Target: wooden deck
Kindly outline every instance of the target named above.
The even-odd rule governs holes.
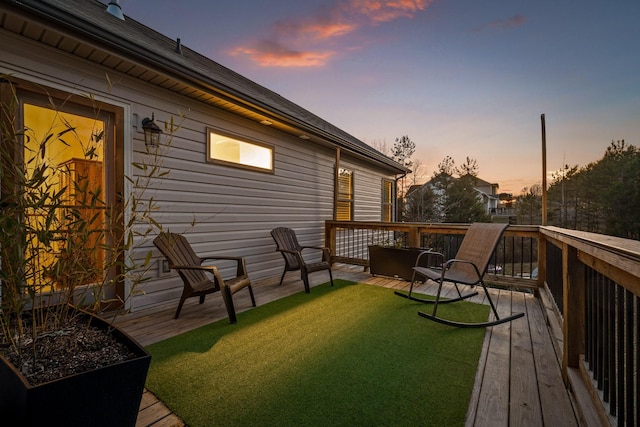
[[[472,397],[467,414],[467,426],[567,426],[578,425],[571,400],[562,380],[556,349],[562,347],[553,344],[558,335],[547,323],[544,304],[532,294],[491,289],[493,299],[501,315],[513,312],[525,312],[525,317],[506,324],[487,329]],[[186,302],[178,320],[173,319],[177,301],[151,310],[142,310],[120,318],[118,324],[144,346],[226,317],[226,312],[220,296],[214,294],[208,298],[202,306],[198,306],[196,298]],[[145,392],[142,401],[137,426],[151,426],[155,427],[180,426],[185,424],[150,392]],[[278,286],[278,278],[257,282],[253,285],[257,304],[261,305],[303,290],[302,283],[295,272],[287,273],[284,285]],[[334,266],[334,277],[397,289],[408,289],[409,283],[405,281],[373,276],[362,271],[362,267]],[[247,292],[240,292],[233,297],[238,313],[252,308]],[[311,286],[326,282],[328,278],[324,271],[310,275]],[[437,287],[431,282],[418,288],[419,293],[434,294]],[[473,301],[485,303],[483,291],[479,288],[479,294]],[[452,287],[446,291],[454,292]]]

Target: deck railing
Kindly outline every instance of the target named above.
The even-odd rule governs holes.
[[[509,226],[492,259],[492,267],[485,280],[491,284],[506,286],[518,290],[539,292],[548,303],[549,322],[557,322],[561,335],[556,343],[565,383],[573,393],[582,419],[613,425],[625,426],[640,425],[640,299],[640,242],[607,236],[552,227],[528,226]],[[325,225],[325,242],[332,250],[332,261],[369,267],[368,246],[377,244],[429,248],[442,253],[449,259],[455,254],[468,226],[459,224],[441,224],[327,221]]]
[[[373,245],[393,246],[432,249],[445,255],[446,259],[453,258],[466,232],[468,225],[456,224],[394,223],[372,222],[357,222],[327,221],[325,229],[326,235],[326,243],[331,249],[332,261],[369,267],[368,246]],[[538,269],[539,234],[537,226],[510,226],[505,232],[503,237],[492,257],[488,273],[488,281],[494,284],[523,289],[535,289],[541,285],[541,279],[537,273]]]
[[[640,425],[640,378],[638,374],[640,370],[640,242],[595,234],[550,227],[540,227],[540,235],[552,249],[546,251],[546,283],[557,304],[561,317],[563,332],[562,371],[567,383],[585,385],[592,398],[582,408],[585,413],[594,402],[601,422],[622,426]]]

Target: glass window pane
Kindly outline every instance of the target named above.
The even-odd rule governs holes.
[[[336,220],[341,221],[350,221],[351,219],[351,203],[349,202],[337,202],[336,209]]]
[[[25,103],[23,107],[25,132],[24,139],[24,160],[26,177],[33,176],[38,167],[45,172],[45,183],[32,191],[51,195],[46,200],[49,205],[39,209],[28,209],[25,214],[33,232],[51,230],[59,235],[49,250],[39,250],[47,256],[42,265],[53,267],[57,262],[72,263],[79,273],[75,277],[85,285],[100,280],[103,269],[104,250],[96,248],[104,245],[105,214],[104,193],[105,186],[103,160],[105,123],[97,119]],[[44,216],[50,208],[57,209],[56,222],[46,221]],[[67,278],[52,277],[54,287],[66,286]],[[31,283],[41,291],[50,291],[49,284]],[[32,239],[33,244],[43,247],[36,239]],[[37,276],[32,275],[33,280],[40,282]]]
[[[393,193],[393,182],[388,180],[382,180],[382,204],[381,208],[382,212],[382,216],[381,217],[382,221],[388,222],[392,221]]]
[[[351,170],[341,168],[338,170],[337,181],[337,192],[336,211],[335,216],[336,220],[347,221],[352,220],[353,210],[354,185],[353,184],[353,171]]]
[[[339,171],[338,180],[338,190],[340,199],[353,199],[353,193],[352,176],[353,172],[350,170],[342,169],[342,167]]]
[[[208,157],[210,160],[223,162],[271,171],[273,170],[273,148],[258,144],[239,140],[228,136],[218,134],[212,131],[209,131]]]

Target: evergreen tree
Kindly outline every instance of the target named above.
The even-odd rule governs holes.
[[[396,138],[394,145],[392,149],[392,157],[394,160],[408,168],[411,168],[412,164],[411,157],[415,151],[415,144],[406,134],[400,138]]]
[[[601,162],[605,168],[605,172],[608,177],[608,184],[603,194],[603,202],[608,213],[606,220],[606,232],[611,235],[633,239],[640,239],[640,150],[632,145],[626,146],[623,140],[616,143],[612,141],[605,154],[604,158]]]
[[[446,219],[447,192],[452,183],[455,179],[453,175],[455,172],[455,163],[454,159],[447,155],[438,165],[438,170],[435,172],[430,181],[432,191],[434,195],[434,207],[433,218],[434,222],[444,222]]]
[[[467,157],[464,164],[457,168],[453,158],[447,156],[438,164],[438,168],[430,181],[430,188],[433,194],[433,209],[429,212],[433,222],[452,222],[465,223],[479,221],[490,221],[480,193],[476,190],[477,182],[478,166],[476,160]]]
[[[542,213],[542,187],[538,183],[530,187],[526,187],[522,190],[521,195],[516,198],[516,211],[517,223],[531,225],[541,224],[542,218],[541,211]]]
[[[436,196],[432,189],[428,186],[414,186],[415,190],[407,193],[405,205],[405,220],[409,222],[438,222],[438,214],[436,210]]]
[[[396,138],[394,145],[391,151],[392,153],[392,159],[410,169],[412,165],[411,157],[415,150],[415,144],[406,134],[400,138]],[[398,220],[404,221],[403,217],[405,209],[404,203],[405,187],[405,178],[403,175],[401,182],[402,186],[397,197]]]
[[[549,223],[569,228],[601,233],[632,239],[640,239],[640,150],[632,145],[626,145],[624,140],[612,141],[607,148],[603,158],[582,168],[575,167],[571,168],[567,167],[556,178],[549,188]]]
[[[475,175],[467,173],[454,180],[448,188],[446,197],[445,208],[445,222],[460,223],[485,222],[490,222],[490,218],[479,194],[475,188],[477,184],[477,179]]]

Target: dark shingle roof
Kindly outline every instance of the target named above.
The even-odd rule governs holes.
[[[351,135],[287,99],[208,58],[182,45],[180,54],[176,50],[176,40],[171,39],[132,19],[125,16],[125,20],[121,20],[106,12],[106,5],[96,0],[22,0],[10,2],[17,8],[28,11],[34,15],[75,33],[84,35],[98,46],[140,61],[148,67],[160,70],[184,77],[194,84],[217,93],[223,93],[230,100],[249,104],[265,111],[271,112],[284,119],[294,126],[300,126],[314,132],[334,144],[357,153],[379,164],[384,165],[395,173],[408,172],[404,167]]]

